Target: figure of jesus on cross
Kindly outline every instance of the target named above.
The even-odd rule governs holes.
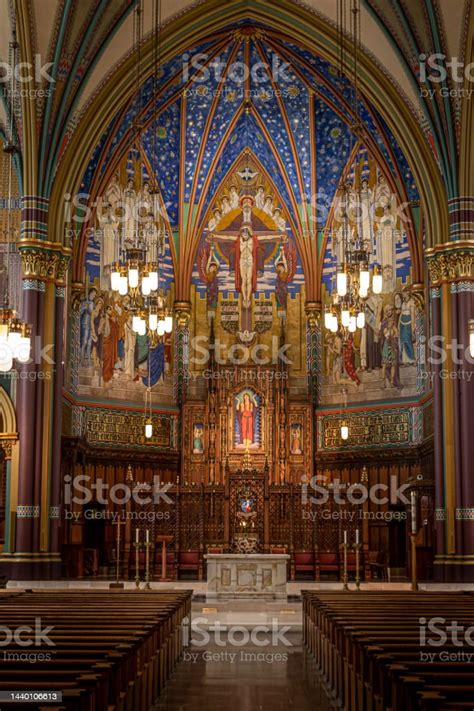
[[[264,234],[253,231],[251,219],[251,210],[252,198],[246,196],[242,199],[243,209],[243,221],[238,233],[212,233],[208,239],[222,244],[222,248],[229,260],[230,269],[235,272],[235,289],[242,294],[242,310],[250,310],[253,293],[257,290],[257,277],[263,273],[265,261],[269,258],[268,250],[265,243],[269,243],[272,251],[276,243],[286,240],[286,235],[278,234]],[[227,243],[231,249],[224,249]]]

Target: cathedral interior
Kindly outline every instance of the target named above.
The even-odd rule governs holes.
[[[474,708],[469,622],[474,618],[474,452],[473,403],[474,347],[474,4],[468,0],[173,0],[0,0],[0,624],[6,635],[0,655],[0,701],[20,708],[128,711],[168,709],[330,709],[388,711]],[[278,627],[277,643],[258,644],[256,633]],[[33,644],[51,654],[45,660],[22,648]],[[468,630],[462,640],[453,636],[452,624]],[[52,632],[37,634],[40,618]]]

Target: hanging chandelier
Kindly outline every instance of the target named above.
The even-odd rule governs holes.
[[[383,288],[382,273],[379,265],[371,262],[373,250],[373,233],[370,210],[363,198],[361,183],[362,165],[363,131],[359,113],[358,66],[358,55],[360,48],[360,0],[352,0],[351,6],[352,20],[351,34],[353,42],[353,90],[352,94],[354,121],[352,129],[357,141],[354,173],[359,182],[356,189],[351,192],[351,186],[346,181],[339,191],[340,235],[337,241],[333,230],[332,243],[341,242],[336,250],[337,258],[336,273],[331,305],[325,308],[324,323],[326,328],[335,334],[339,331],[353,333],[365,327],[365,302],[371,290],[373,294],[380,294]],[[338,0],[338,15],[340,76],[346,75],[346,5],[345,0]],[[368,210],[367,220],[362,220],[363,210]],[[356,223],[353,229],[351,222],[351,216]]]
[[[30,360],[31,348],[31,327],[19,318],[15,310],[10,307],[9,282],[9,275],[11,271],[10,258],[12,244],[16,243],[15,229],[12,225],[13,209],[12,189],[13,169],[13,158],[18,149],[14,140],[14,118],[15,112],[13,109],[10,116],[9,135],[2,151],[8,156],[8,193],[6,243],[6,252],[4,252],[3,265],[4,279],[2,299],[2,305],[0,309],[0,372],[9,372],[13,367],[15,359],[20,364],[26,363]],[[12,42],[10,42],[9,51],[10,66],[17,66],[18,58],[18,44],[14,33]],[[14,103],[17,96],[16,73],[12,71],[10,81],[10,95]]]
[[[147,226],[143,229],[133,229],[133,235],[126,234],[120,260],[114,266],[111,272],[111,289],[123,297],[127,296],[130,301],[130,308],[133,314],[132,321],[132,330],[140,336],[148,336],[150,348],[156,347],[159,338],[173,331],[173,318],[171,309],[166,308],[164,297],[160,288],[158,253],[157,245],[163,238],[163,226],[156,227],[155,221],[159,200],[159,187],[156,179],[152,175],[153,187],[149,192],[152,204],[146,216]],[[135,9],[133,46],[137,57],[135,95],[135,115],[133,124],[134,138],[133,142],[137,155],[141,154],[140,139],[141,135],[142,89],[143,78],[142,73],[143,3],[139,0]],[[156,97],[160,67],[160,46],[161,0],[154,0],[153,9],[154,60],[153,89]],[[157,156],[156,130],[153,134],[153,154]],[[147,243],[146,237],[151,235],[155,243],[154,247]],[[135,219],[141,219],[138,214]]]

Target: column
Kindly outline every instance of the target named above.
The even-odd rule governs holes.
[[[31,235],[43,235],[46,229],[47,203],[44,199],[23,198],[22,223],[22,237],[18,246],[21,255],[23,271],[23,319],[32,326],[32,356],[29,363],[21,366],[17,389],[16,406],[19,443],[17,498],[12,508],[12,529],[10,533],[9,552],[0,559],[1,568],[9,578],[26,580],[59,576],[61,567],[59,543],[59,508],[61,496],[60,464],[61,436],[63,317],[65,289],[65,276],[71,252],[62,245],[44,241]]]
[[[439,362],[432,365],[435,415],[434,444],[435,448],[436,536],[435,579],[442,581],[474,582],[474,483],[472,475],[474,464],[474,422],[472,417],[474,397],[474,366],[469,351],[468,321],[474,318],[474,240],[458,240],[441,245],[426,251],[430,281],[431,336],[438,350],[429,349],[428,355]]]

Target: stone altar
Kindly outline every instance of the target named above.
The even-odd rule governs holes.
[[[282,554],[209,554],[205,556],[207,563],[207,599],[220,599],[236,597],[255,597],[271,599],[286,599],[287,563],[290,555]]]

